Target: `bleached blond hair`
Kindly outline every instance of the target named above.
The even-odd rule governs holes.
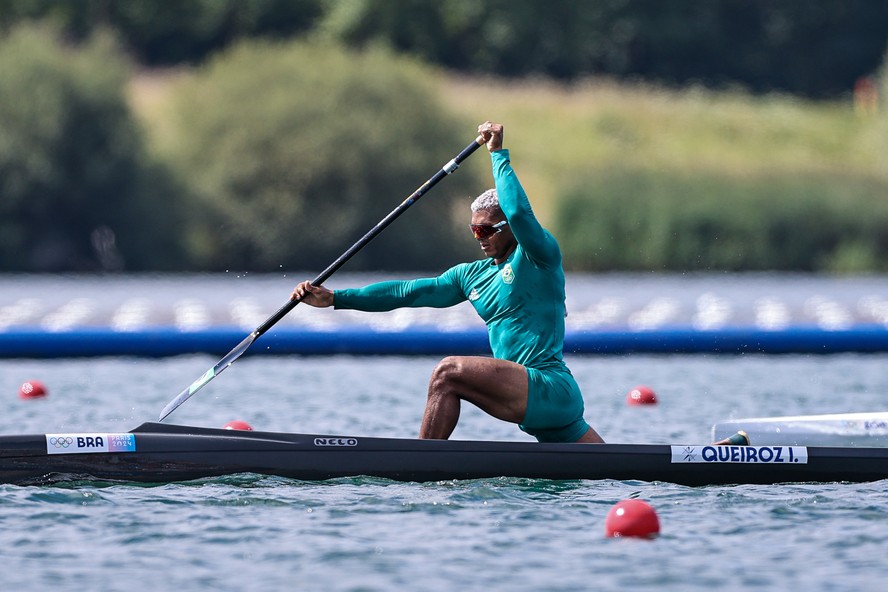
[[[495,189],[488,189],[478,196],[471,205],[471,212],[483,211],[501,212],[501,208],[498,200],[498,196]]]

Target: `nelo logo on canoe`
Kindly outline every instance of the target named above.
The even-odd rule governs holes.
[[[357,439],[348,437],[318,437],[314,439],[314,446],[331,447],[352,447],[357,445]]]

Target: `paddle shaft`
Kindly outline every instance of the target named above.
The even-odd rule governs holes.
[[[350,259],[441,180],[456,170],[460,164],[485,143],[482,136],[478,136],[474,141],[463,149],[459,154],[446,164],[391,212],[317,276],[311,283],[317,286],[322,284]],[[290,300],[251,333],[215,365],[169,403],[162,411],[159,417],[160,422],[216,376],[222,372],[243,354],[251,344],[289,313],[301,301]]]
[[[320,286],[350,259],[441,180],[456,170],[460,164],[484,143],[483,138],[480,136],[428,180],[339,257],[315,278],[311,283],[316,286]],[[291,300],[284,305],[253,332],[257,339],[299,304],[300,300]]]

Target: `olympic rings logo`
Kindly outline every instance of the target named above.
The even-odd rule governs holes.
[[[49,443],[56,448],[67,448],[73,444],[74,440],[72,437],[66,437],[53,437],[49,438]]]

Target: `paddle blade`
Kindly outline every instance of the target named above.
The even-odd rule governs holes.
[[[255,331],[249,335],[237,346],[216,364],[184,390],[164,407],[160,414],[158,421],[162,421],[183,403],[187,400],[211,380],[220,374],[242,355],[252,344],[257,339],[258,335]]]

